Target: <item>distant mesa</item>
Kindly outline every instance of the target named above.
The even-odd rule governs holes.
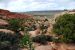
[[[71,10],[69,11],[71,12],[75,12],[75,9]]]
[[[32,16],[27,14],[23,14],[15,12],[11,12],[8,10],[6,10],[0,9],[0,19],[1,17],[4,18],[8,18],[6,19],[13,18],[22,18],[20,19],[25,18],[31,18]]]
[[[73,12],[75,12],[75,9],[70,10],[64,9],[64,11]]]

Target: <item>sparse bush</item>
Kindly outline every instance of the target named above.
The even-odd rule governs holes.
[[[19,49],[18,48],[18,44],[20,39],[16,33],[13,34],[9,33],[0,32],[0,50],[12,50],[10,49],[15,50]],[[11,49],[11,47],[12,47],[12,48]]]
[[[27,33],[25,33],[25,34],[20,41],[20,45],[21,47],[25,47],[29,49],[30,50],[34,50],[33,45],[31,44],[33,44],[29,34]]]
[[[52,37],[47,35],[39,35],[37,36],[32,38],[32,41],[38,43],[43,44],[47,44],[47,42],[52,41]]]
[[[21,24],[23,20],[21,19],[10,19],[8,20],[10,25],[9,25],[8,29],[15,31],[19,29],[20,28],[22,28],[23,30],[22,24]]]

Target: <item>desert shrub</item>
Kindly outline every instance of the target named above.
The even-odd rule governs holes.
[[[56,22],[53,26],[53,30],[56,34],[57,35],[60,37],[60,41],[65,42],[75,42],[75,14],[65,14],[61,16],[56,19]]]
[[[19,46],[18,43],[19,45],[19,39],[20,39],[16,33],[13,34],[9,33],[0,32],[0,50],[17,50]],[[12,48],[11,49],[11,47],[12,47]]]
[[[4,26],[0,26],[0,29],[7,29],[9,27],[6,25]]]
[[[34,50],[33,44],[29,34],[27,33],[25,33],[25,34],[20,41],[20,47],[25,47],[29,49],[30,50]]]
[[[0,50],[10,50],[10,44],[11,46],[10,42],[6,41],[2,41],[4,42],[0,42]]]
[[[26,44],[30,42],[29,41],[30,38],[28,34],[25,34],[21,40],[20,43],[22,46],[28,45]]]
[[[10,22],[9,23],[12,28],[17,29],[19,28],[19,22],[21,22],[17,19],[12,19],[8,21]]]
[[[52,41],[52,37],[47,35],[39,35],[35,37],[32,37],[32,41],[37,43],[44,44],[48,44],[46,43]]]
[[[47,32],[47,28],[49,27],[45,26],[43,25],[45,24],[41,24],[40,27],[40,28],[42,32],[40,33],[45,34]]]
[[[22,24],[21,24],[23,20],[21,19],[10,19],[8,20],[10,25],[9,25],[8,29],[16,31],[17,30],[20,28],[22,28],[23,30]]]

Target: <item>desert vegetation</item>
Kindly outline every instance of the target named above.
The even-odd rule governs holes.
[[[47,45],[49,49],[50,46],[51,50],[57,49],[56,50],[59,48],[60,48],[62,47],[59,47],[63,45],[58,45],[59,43],[63,44],[62,43],[66,44],[71,43],[75,44],[74,41],[75,43],[75,29],[74,31],[75,27],[75,21],[74,17],[75,19],[75,14],[63,14],[65,15],[61,15],[55,19],[55,23],[51,26],[53,26],[52,31],[51,29],[49,33],[48,29],[50,29],[51,25],[49,19],[44,18],[40,19],[35,18],[37,19],[33,18],[35,17],[26,18],[0,18],[1,19],[0,26],[0,50],[22,50],[24,48],[26,50],[26,49],[29,50],[38,50],[36,49],[35,49],[37,45],[38,43],[39,45],[37,46],[42,46],[40,45],[45,46]],[[6,14],[10,14],[9,11],[5,11],[9,13]],[[15,16],[14,13],[13,16]],[[53,36],[54,34],[56,36]],[[3,17],[3,15],[1,16]],[[52,33],[53,35],[51,35]],[[61,50],[63,50],[62,48]]]
[[[61,16],[56,19],[56,25],[55,23],[53,28],[55,29],[53,29],[57,36],[59,36],[60,40],[60,41],[68,43],[74,43],[75,37],[74,29],[75,25],[75,21],[74,17],[75,19],[75,14],[65,14]]]
[[[24,18],[24,19],[21,19],[21,18],[10,18],[10,19],[3,19],[1,18],[2,20],[7,21],[8,24],[7,25],[2,25],[0,26],[0,43],[1,45],[0,45],[0,48],[1,50],[6,50],[7,49],[7,50],[11,50],[12,49],[12,50],[18,50],[18,49],[23,48],[23,47],[29,49],[29,50],[34,50],[33,44],[35,42],[37,43],[37,41],[39,41],[39,43],[44,44],[45,43],[45,40],[47,42],[47,40],[48,40],[49,36],[48,35],[46,39],[44,39],[45,37],[44,36],[46,36],[46,35],[43,35],[44,34],[48,31],[46,30],[48,27],[49,24],[46,25],[46,24],[43,24],[42,22],[48,22],[47,18],[46,20],[39,20],[39,19],[38,20],[37,19],[33,19],[33,18]],[[36,35],[39,39],[36,38]],[[33,31],[35,35],[33,35]],[[33,36],[31,36],[32,34]],[[35,39],[37,39],[36,41]],[[43,42],[44,41],[44,43]],[[42,34],[42,35],[41,34]],[[41,39],[41,40],[40,40]],[[44,40],[43,39],[44,39]],[[40,41],[39,40],[40,40]],[[43,40],[43,41],[42,41]]]

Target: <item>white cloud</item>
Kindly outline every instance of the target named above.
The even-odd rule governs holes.
[[[29,0],[31,1],[23,0],[16,0],[18,1],[13,1],[9,3],[7,9],[11,10],[12,11],[25,11],[23,10],[28,11],[30,11],[35,10],[33,11],[38,10],[46,10],[46,9],[48,10],[53,9],[51,8],[56,6],[56,3],[49,2],[53,0],[48,0],[48,4],[47,1],[45,2],[46,1],[42,2],[38,2],[36,1],[35,3],[35,0]],[[40,1],[41,0],[39,0],[39,1]]]
[[[75,6],[75,1],[69,0],[10,0],[4,1],[4,0],[0,2],[0,8],[7,9],[11,11],[29,11],[42,10],[47,10],[60,9],[71,9],[75,8],[74,4]]]

